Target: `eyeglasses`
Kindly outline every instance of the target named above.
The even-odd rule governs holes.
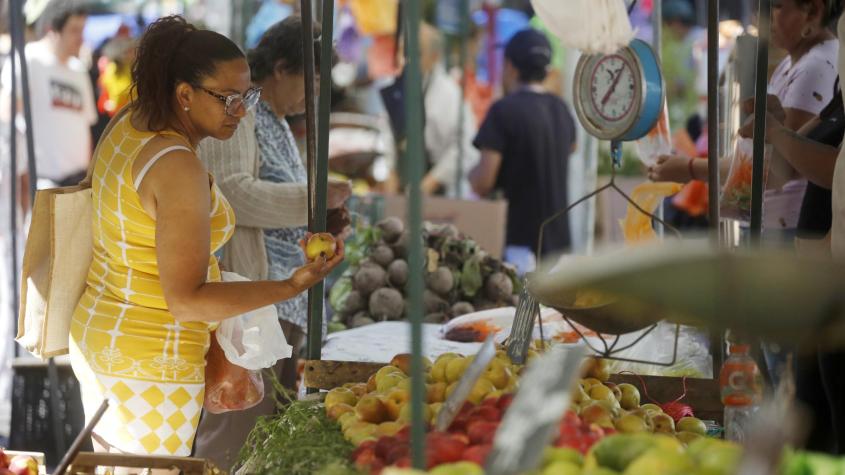
[[[250,88],[245,94],[234,94],[226,96],[215,92],[199,85],[192,86],[198,89],[221,101],[225,105],[224,110],[227,115],[233,116],[242,106],[245,111],[250,111],[256,106],[260,98],[262,88],[258,87]]]

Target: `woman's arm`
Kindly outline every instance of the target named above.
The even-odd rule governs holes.
[[[803,176],[817,185],[828,189],[832,188],[832,182],[835,165],[838,154],[838,149],[806,138],[802,134],[807,132],[818,124],[818,120],[812,120],[804,125],[799,132],[795,132],[785,125],[786,115],[780,103],[776,97],[769,95],[767,99],[766,126],[766,139],[773,147],[775,153]],[[739,130],[739,135],[749,138],[753,138],[755,116],[751,115]],[[753,112],[754,103],[753,99],[746,101],[743,105],[746,112]]]
[[[811,140],[785,127],[773,128],[766,136],[778,155],[789,163],[798,173],[819,186],[831,190],[834,171],[839,152],[837,148]]]
[[[228,140],[222,141],[209,138],[201,142],[198,152],[199,157],[215,178],[219,187],[235,211],[239,226],[271,229],[303,226],[307,224],[307,187],[302,184],[274,183],[258,179],[253,172],[257,169],[258,151],[255,134],[255,122],[246,116],[241,122],[234,136]]]
[[[218,321],[293,297],[309,288],[324,278],[343,258],[343,243],[338,242],[338,254],[328,262],[321,259],[300,268],[290,279],[283,281],[212,283],[206,281],[210,254],[210,203],[211,197],[206,170],[194,155],[186,151],[169,153],[153,166],[139,190],[142,195],[152,195],[155,204],[157,261],[163,293],[169,309],[177,321]]]

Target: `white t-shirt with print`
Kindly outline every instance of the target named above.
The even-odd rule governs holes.
[[[87,170],[92,151],[90,127],[97,119],[93,89],[85,65],[77,58],[70,58],[65,65],[60,63],[45,40],[27,44],[25,51],[27,60],[32,114],[32,122],[38,177],[59,181],[69,176]],[[8,95],[11,90],[11,73],[10,60],[6,59],[0,83]],[[23,111],[19,111],[18,123],[22,124]],[[16,72],[20,82],[20,66]],[[18,97],[23,96],[18,86]],[[20,147],[26,144],[19,139]]]
[[[777,96],[784,108],[801,110],[818,115],[832,99],[834,86],[838,72],[836,67],[839,50],[839,39],[832,39],[816,45],[793,64],[792,58],[787,55],[776,68],[768,85],[768,93]],[[764,230],[795,229],[798,223],[801,207],[807,184],[806,179],[790,180],[778,190],[766,190],[764,194],[763,225]]]

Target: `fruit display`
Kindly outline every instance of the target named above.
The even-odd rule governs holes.
[[[424,222],[423,238],[424,242],[425,290],[422,298],[426,323],[442,323],[452,318],[480,310],[514,305],[519,286],[515,270],[481,250],[474,241],[464,236],[452,225],[436,225]],[[408,275],[408,242],[410,237],[401,220],[390,217],[371,227],[359,227],[352,242],[347,245],[346,259],[351,266],[330,290],[329,301],[336,315],[331,329],[353,328],[380,321],[405,319],[408,307],[405,292]]]
[[[35,458],[29,455],[20,454],[12,455],[0,449],[0,475],[39,475],[39,465]]]
[[[356,447],[351,457],[355,467],[369,473],[381,473],[386,466],[410,467],[410,380],[409,376],[410,354],[397,355],[371,376],[366,383],[352,383],[333,389],[326,394],[324,403],[327,416],[337,421],[345,438]],[[639,390],[634,385],[609,383],[608,364],[604,359],[588,358],[582,367],[582,378],[575,385],[570,409],[561,420],[552,446],[585,457],[596,443],[613,434],[634,434],[646,436],[657,433],[682,447],[706,435],[707,428],[703,422],[693,417],[684,417],[676,421],[655,404],[641,404]],[[471,391],[466,402],[445,432],[429,431],[427,438],[427,461],[429,470],[449,464],[466,463],[482,464],[492,447],[493,438],[518,386],[518,377],[524,367],[512,364],[504,349],[500,348]],[[432,363],[426,360],[426,403],[424,413],[430,428],[434,424],[442,406],[474,358],[446,352]],[[528,359],[536,357],[536,349],[540,342],[534,341]]]

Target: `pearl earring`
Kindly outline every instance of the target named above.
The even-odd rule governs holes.
[[[184,109],[185,112],[186,110],[186,112],[190,110],[190,108],[186,106],[182,109]]]

